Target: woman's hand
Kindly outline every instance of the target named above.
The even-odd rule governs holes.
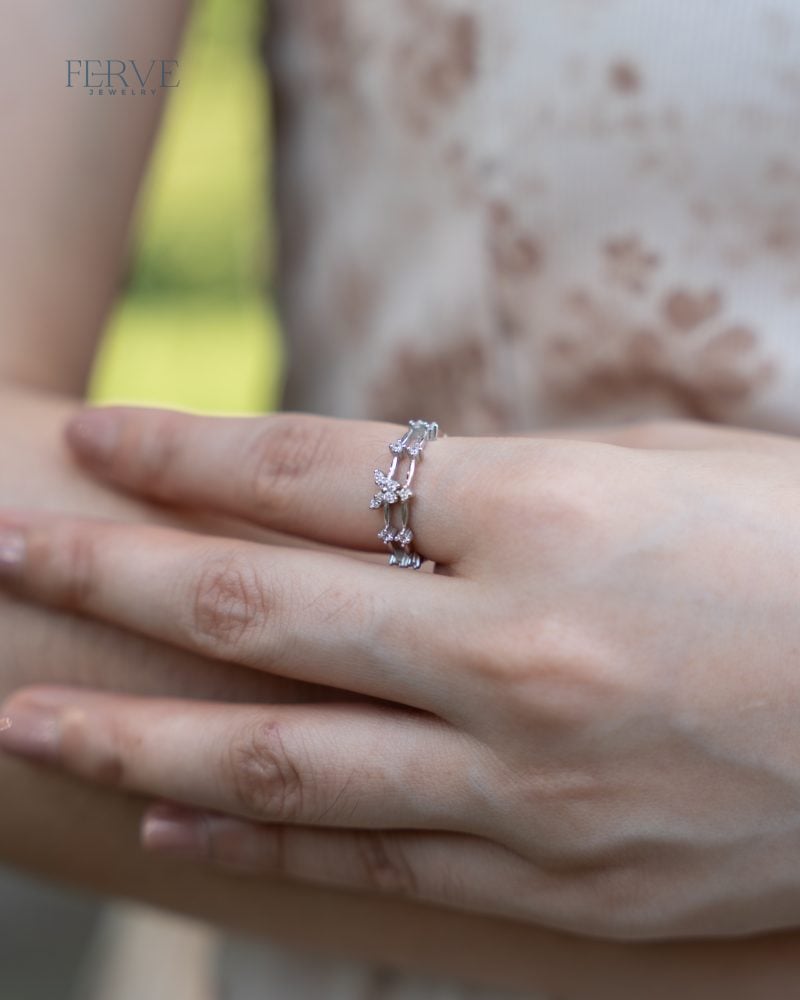
[[[417,549],[437,562],[437,573],[403,571],[338,552],[278,548],[173,530],[44,516],[6,515],[0,557],[8,583],[34,599],[89,614],[220,660],[343,689],[341,702],[258,707],[136,698],[53,688],[27,689],[6,702],[5,748],[187,807],[156,805],[143,820],[146,846],[232,866],[354,888],[374,889],[602,936],[643,937],[736,933],[791,925],[800,921],[800,744],[795,735],[800,693],[794,661],[800,640],[796,608],[800,577],[800,445],[763,435],[721,432],[720,439],[680,450],[545,439],[445,439],[429,445],[417,478],[413,515]],[[368,509],[371,475],[396,427],[286,415],[257,420],[217,420],[151,412],[103,411],[83,416],[72,437],[83,459],[114,482],[171,503],[210,509],[357,554],[379,551],[380,517]]]

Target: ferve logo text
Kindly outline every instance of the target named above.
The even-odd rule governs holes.
[[[181,82],[174,77],[178,67],[178,59],[153,59],[138,62],[134,59],[67,59],[67,88],[80,88],[93,95],[102,96],[155,96],[160,89],[177,87]]]

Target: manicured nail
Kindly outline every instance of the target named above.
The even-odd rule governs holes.
[[[55,761],[59,758],[60,738],[59,713],[48,707],[34,704],[28,704],[12,710],[0,720],[0,749],[14,754],[47,762]]]
[[[0,578],[11,579],[19,576],[23,567],[26,553],[26,542],[24,533],[18,529],[6,526],[0,526]]]
[[[65,432],[66,440],[79,457],[97,464],[104,464],[110,460],[116,448],[120,432],[120,415],[108,408],[99,407],[94,409],[89,408],[82,411],[68,422]]]
[[[200,815],[172,806],[166,805],[153,808],[146,815],[142,823],[141,834],[142,847],[155,853],[190,859],[202,859],[208,857],[208,831],[204,818]]]

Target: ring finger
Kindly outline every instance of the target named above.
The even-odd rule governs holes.
[[[75,452],[92,470],[120,486],[155,499],[242,517],[265,527],[340,547],[386,551],[377,534],[383,525],[376,512],[369,509],[375,467],[387,472],[392,459],[388,444],[403,434],[403,429],[388,423],[332,419],[300,414],[279,414],[256,418],[202,417],[173,411],[115,407],[84,410],[69,426],[67,437]],[[470,444],[467,439],[448,438],[425,448],[423,463],[415,478],[413,521],[416,550],[440,564],[454,562],[463,555],[470,527],[460,511],[474,512],[476,498],[468,458]]]

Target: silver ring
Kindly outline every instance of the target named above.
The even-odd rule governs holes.
[[[393,458],[388,473],[375,468],[374,477],[378,490],[370,502],[370,509],[383,508],[384,525],[377,537],[391,549],[388,565],[418,569],[425,558],[411,548],[414,536],[409,524],[409,502],[414,496],[411,486],[417,464],[421,460],[425,444],[429,441],[435,440],[439,432],[438,423],[420,420],[412,420],[406,433],[388,446]],[[404,476],[398,467],[406,462]],[[394,517],[394,509],[399,510],[399,518]]]

